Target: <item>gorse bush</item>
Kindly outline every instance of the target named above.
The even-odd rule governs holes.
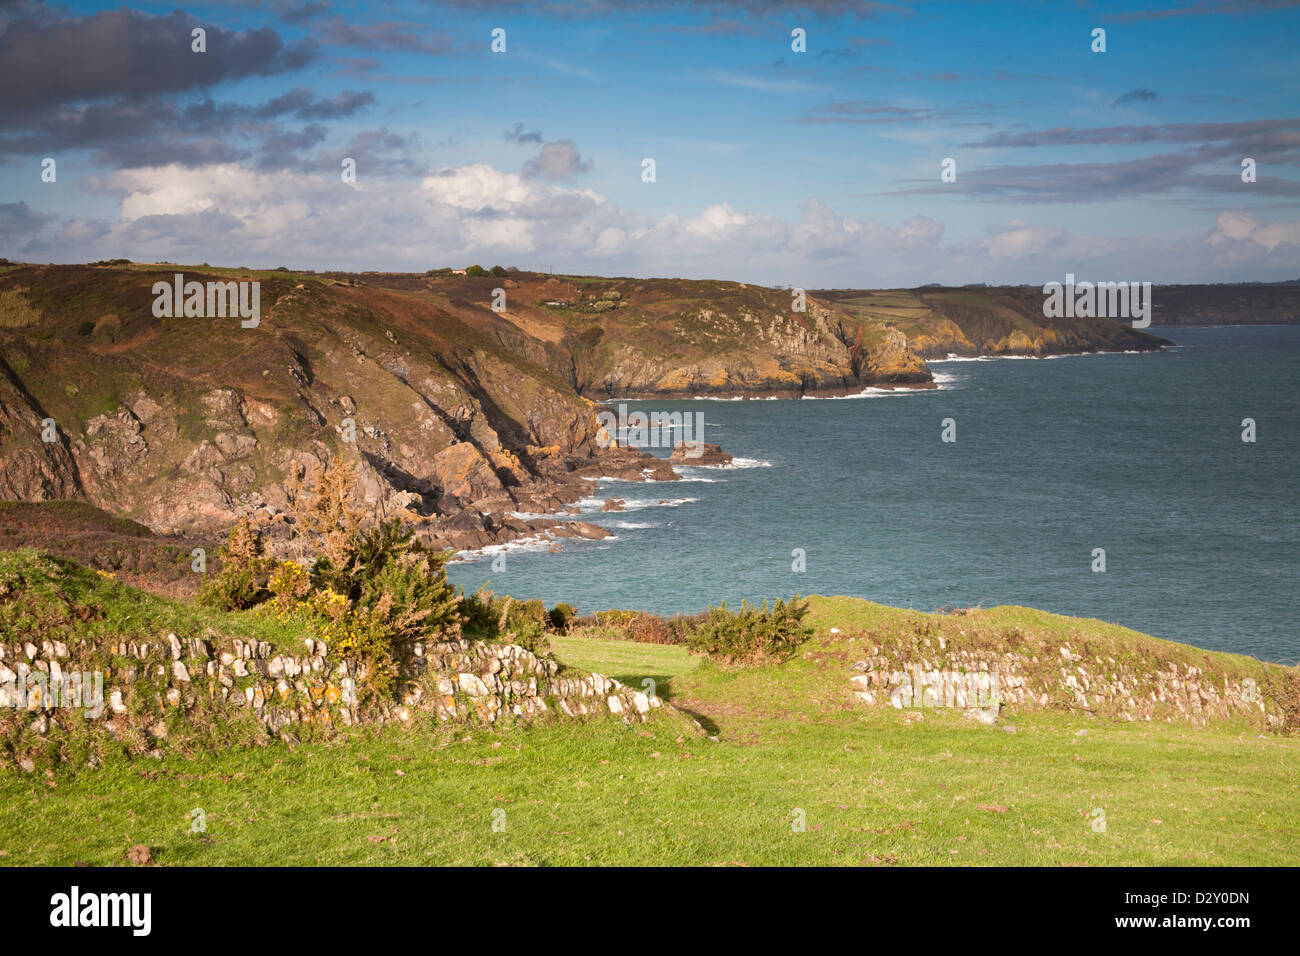
[[[484,585],[473,596],[462,598],[460,608],[466,636],[485,641],[506,641],[517,644],[538,655],[550,653],[548,634],[561,633],[568,628],[576,612],[569,604],[559,603],[548,611],[541,600],[517,600],[510,596],[496,595]]]
[[[724,662],[757,662],[788,659],[813,635],[813,629],[801,622],[808,611],[808,604],[797,595],[788,603],[778,599],[769,611],[766,600],[760,609],[744,601],[739,612],[730,611],[724,602],[718,607],[710,606],[705,620],[691,629],[688,635],[688,644],[693,651],[706,654]]]
[[[430,553],[421,549],[417,543],[409,543],[406,550],[392,555],[375,571],[363,579],[358,600],[361,605],[372,609],[378,619],[384,622],[393,644],[436,633],[447,639],[458,637],[461,625],[460,600],[455,590],[447,581],[445,566],[447,555]]]
[[[576,609],[566,603],[562,602],[556,604],[548,613],[549,627],[559,633],[566,633],[569,623],[576,615]]]
[[[219,551],[220,570],[205,577],[198,594],[198,604],[224,611],[247,609],[271,596],[266,587],[269,565],[261,535],[245,517],[232,529],[226,542]]]
[[[311,592],[311,583],[310,572],[296,561],[281,561],[269,577],[268,588],[278,609],[284,612],[291,609]]]
[[[566,623],[568,627],[586,630],[601,638],[633,641],[643,643],[674,645],[688,645],[690,630],[706,620],[707,615],[678,615],[668,618],[642,611],[613,609],[573,618]]]
[[[228,611],[262,605],[283,622],[296,621],[333,651],[358,661],[365,678],[360,686],[372,699],[389,700],[393,694],[401,658],[411,642],[424,639],[457,640],[463,635],[485,641],[508,640],[540,655],[549,652],[548,632],[564,629],[577,612],[563,603],[548,611],[542,601],[520,601],[483,589],[468,599],[447,581],[446,564],[452,552],[429,552],[416,540],[414,531],[396,519],[363,528],[363,513],[353,505],[356,476],[353,466],[335,462],[326,467],[309,487],[299,475],[290,483],[291,551],[303,560],[273,563],[265,556],[262,539],[245,519],[235,526],[221,551],[222,569],[202,584],[202,601]]]
[[[361,511],[352,504],[357,475],[351,466],[336,462],[327,467],[309,489],[299,477],[291,486],[290,511],[294,536],[290,544],[297,553],[315,555],[309,560],[274,563],[266,557],[262,538],[246,519],[235,526],[220,553],[221,571],[207,578],[200,589],[200,602],[226,611],[264,605],[284,622],[294,619],[334,651],[359,661],[366,676],[362,687],[380,700],[391,698],[403,645],[418,639],[436,637],[456,639],[461,629],[461,599],[446,578],[445,564],[450,553],[426,552],[414,538],[414,532],[396,520],[363,529]]]

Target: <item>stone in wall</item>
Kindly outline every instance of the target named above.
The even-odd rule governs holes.
[[[183,640],[170,633],[155,642],[120,642],[92,649],[47,642],[0,645],[0,707],[32,718],[25,726],[43,735],[62,720],[96,720],[114,739],[136,732],[156,740],[166,737],[167,716],[192,712],[202,696],[204,706],[227,716],[249,715],[273,735],[286,736],[294,725],[351,726],[363,723],[412,722],[417,712],[432,713],[439,721],[496,724],[506,719],[575,718],[613,714],[628,722],[644,722],[661,702],[603,675],[561,671],[557,662],[537,656],[518,645],[459,641],[414,645],[398,663],[399,697],[391,703],[362,708],[358,693],[368,674],[358,661],[330,659],[325,642],[306,639],[306,656],[287,654],[264,642],[229,641],[217,647],[198,639]],[[98,708],[88,695],[67,707],[64,676],[92,673],[101,675]],[[25,722],[11,720],[0,723],[0,736],[21,730]]]
[[[1148,671],[1098,655],[1088,662],[1065,643],[1051,663],[1023,653],[974,651],[940,647],[933,657],[895,658],[875,646],[870,657],[853,664],[849,682],[855,699],[869,706],[982,708],[993,706],[988,696],[996,674],[997,704],[1029,709],[1054,708],[1105,714],[1131,721],[1182,720],[1201,724],[1238,717],[1253,718],[1274,732],[1288,729],[1286,715],[1278,705],[1268,703],[1251,680],[1209,675],[1197,665],[1161,662]]]

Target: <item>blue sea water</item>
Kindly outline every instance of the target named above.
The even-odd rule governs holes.
[[[1294,664],[1300,656],[1296,609],[1300,547],[1296,471],[1300,446],[1300,326],[1156,330],[1178,344],[1162,353],[1086,355],[1037,360],[991,359],[931,363],[941,389],[929,392],[874,392],[847,399],[633,402],[639,411],[705,411],[705,441],[718,442],[748,467],[683,469],[684,482],[646,484],[608,481],[596,485],[581,517],[609,527],[616,536],[599,542],[565,542],[561,552],[509,548],[503,571],[491,570],[492,553],[451,565],[449,576],[469,592],[488,580],[496,592],[574,604],[584,612],[616,607],[667,613],[700,611],[708,605],[813,593],[851,595],[922,610],[973,605],[1017,604],[1119,623],[1160,637]],[[600,514],[598,505],[607,497],[626,498],[628,511]],[[956,422],[956,442],[940,441],[945,417]],[[1256,421],[1257,442],[1241,441],[1245,418]],[[806,571],[792,571],[794,548],[806,552]],[[1105,573],[1092,571],[1096,548],[1105,549]]]

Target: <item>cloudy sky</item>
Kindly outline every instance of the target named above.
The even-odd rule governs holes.
[[[365,3],[257,0],[192,5],[0,2],[0,255],[23,261],[73,262],[117,257],[258,267],[420,270],[473,263],[603,275],[714,277],[801,287],[1035,282],[1065,277],[1165,282],[1274,280],[1300,278],[1300,3],[1235,0],[1138,0],[1134,2],[916,2],[728,0],[688,4],[643,0],[566,0],[542,5],[499,0],[369,0]],[[1242,182],[1242,159],[1255,160],[1256,182]],[[956,182],[941,182],[942,162],[955,160]],[[206,52],[192,51],[194,28],[206,31]],[[341,176],[344,159],[355,160],[355,183]],[[1093,52],[1095,29],[1104,29],[1106,52]],[[42,180],[44,160],[54,159],[55,182]],[[794,51],[793,30],[804,30],[806,50]],[[643,181],[644,159],[654,159],[654,182]],[[504,30],[504,53],[491,50],[496,29]]]

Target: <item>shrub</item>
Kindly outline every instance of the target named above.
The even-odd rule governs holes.
[[[391,696],[397,673],[397,652],[403,643],[432,636],[459,637],[464,603],[447,580],[445,566],[451,552],[428,552],[415,540],[413,530],[396,519],[363,529],[361,512],[351,504],[357,476],[352,466],[334,462],[323,471],[313,488],[306,489],[297,477],[290,485],[290,506],[301,551],[316,554],[309,570],[298,562],[282,561],[269,576],[269,591],[282,621],[298,615],[337,653],[357,659],[364,667],[366,690],[383,701]],[[213,601],[228,601],[232,595],[242,595],[246,581],[233,578],[220,591],[211,587]],[[239,563],[231,562],[232,576]]]
[[[483,276],[488,274],[488,270],[484,269],[481,265],[475,264],[466,268],[466,276]]]
[[[268,582],[268,587],[273,596],[277,608],[283,611],[290,610],[300,601],[307,597],[311,590],[310,572],[299,563],[292,561],[281,561],[271,575]]]
[[[503,267],[499,265],[494,265],[491,270],[491,274],[496,277],[502,277],[507,275],[507,270]]]
[[[380,569],[370,571],[361,583],[360,605],[371,609],[377,619],[386,625],[390,645],[435,633],[452,638],[459,636],[461,626],[460,603],[456,590],[447,582],[445,566],[449,553],[436,554],[425,551],[407,541],[405,551],[390,553]]]
[[[640,613],[627,625],[627,639],[643,643],[664,644],[684,644],[688,642],[688,628],[685,618],[678,616],[668,619],[647,613]]]
[[[602,638],[634,641],[644,643],[681,645],[688,644],[690,630],[707,619],[707,615],[701,614],[691,616],[681,615],[665,618],[647,612],[632,610],[608,610],[570,620],[569,627],[590,628],[597,630]]]
[[[356,470],[352,465],[335,460],[328,464],[310,490],[306,488],[301,476],[295,474],[288,485],[289,509],[294,517],[294,539],[301,554],[317,554],[319,569],[313,567],[313,583],[320,587],[322,576],[328,577],[335,570],[349,567],[356,559],[363,514],[352,503],[352,495],[357,482]],[[334,582],[325,579],[324,584],[330,587]]]
[[[720,607],[710,606],[706,620],[689,631],[689,644],[691,649],[725,662],[756,662],[787,659],[812,636],[813,629],[801,623],[809,608],[797,594],[788,604],[778,599],[769,611],[766,600],[760,610],[744,601],[739,612],[729,611],[724,600]]]
[[[576,609],[566,603],[561,602],[556,604],[548,613],[549,626],[556,632],[563,633],[567,631],[569,623],[576,615]]]
[[[550,651],[546,633],[550,620],[544,604],[540,600],[516,601],[513,597],[496,595],[484,586],[472,596],[462,599],[460,608],[468,635],[484,640],[514,643],[538,655],[544,655]]]
[[[248,519],[244,518],[232,528],[226,542],[219,551],[220,569],[216,574],[206,576],[199,590],[198,603],[224,611],[246,609],[266,599],[269,593],[266,589],[267,565],[262,537],[251,525]]]
[[[388,624],[374,609],[352,603],[343,595],[333,590],[318,590],[296,606],[296,612],[305,618],[315,637],[325,642],[333,653],[350,658],[360,664],[364,675],[359,687],[382,703],[391,700],[397,674]]]

